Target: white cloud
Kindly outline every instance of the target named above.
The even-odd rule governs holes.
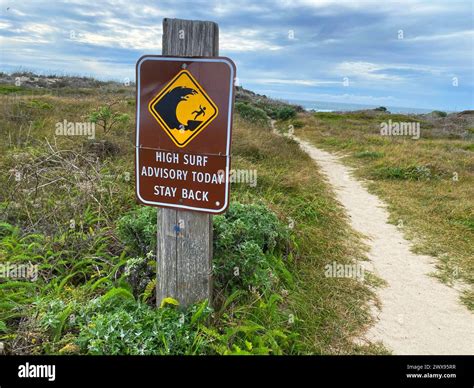
[[[274,51],[282,49],[284,47],[272,43],[267,40],[262,38],[265,34],[264,30],[246,29],[220,33],[220,46],[221,50],[234,51],[234,52],[267,50]]]
[[[105,28],[100,32],[87,32],[75,31],[77,42],[101,46],[140,50],[149,50],[156,51],[161,49],[162,29],[161,25],[153,26],[132,27],[132,26],[115,21],[113,19],[109,19],[101,25]]]
[[[350,94],[346,93],[342,94],[314,93],[285,91],[275,90],[267,89],[269,90],[262,90],[259,92],[280,97],[286,97],[292,99],[311,102],[320,101],[343,103],[366,104],[369,105],[382,105],[382,104],[399,106],[404,102],[392,96],[377,96],[358,94]]]
[[[212,14],[219,16],[224,16],[241,13],[242,9],[246,9],[246,12],[253,12],[257,13],[262,12],[268,12],[268,8],[252,1],[253,2],[233,1],[229,1],[225,2],[221,0],[216,2],[212,9]]]
[[[254,84],[272,84],[289,85],[312,86],[333,85],[337,85],[342,83],[342,81],[319,80],[311,79],[289,79],[269,78],[247,79],[245,80]]]
[[[54,33],[58,31],[58,27],[54,27],[49,24],[39,23],[29,23],[27,24],[26,24],[21,28],[19,32],[29,34],[42,35],[46,35]]]
[[[83,61],[83,66],[81,66],[81,72],[93,74],[107,74],[107,77],[117,80],[122,81],[126,78],[132,80],[135,78],[134,69],[129,66],[121,64],[116,64],[98,60],[93,59]]]
[[[474,38],[474,30],[466,30],[464,31],[459,31],[450,33],[442,34],[422,35],[411,38],[405,38],[402,40],[409,42],[421,42],[434,41],[449,40],[453,40],[453,44],[459,43],[459,39],[468,38]],[[471,42],[472,44],[472,39]]]
[[[11,23],[3,21],[0,21],[0,30],[5,29],[11,29]]]
[[[7,12],[9,13],[4,15],[13,15],[11,14],[18,16],[24,16],[27,14],[15,8],[10,7],[9,6]]]
[[[368,8],[372,8],[376,11],[389,12],[397,12],[398,15],[405,14],[416,15],[439,13],[459,6],[455,1],[449,2],[436,1],[431,3],[425,0],[405,0],[389,1],[361,0],[276,0],[276,4],[283,8],[293,8],[310,7],[321,12],[334,14],[338,13],[341,9],[358,9],[363,10]]]
[[[359,5],[357,1],[344,0],[340,1],[330,0],[277,0],[276,3],[280,6],[284,8],[293,8],[305,6],[319,8],[325,7],[337,4],[339,5],[356,7]]]
[[[372,63],[368,62],[359,61],[357,62],[342,62],[336,66],[335,71],[338,74],[342,77],[352,77],[358,79],[362,79],[376,81],[401,81],[402,78],[398,76],[386,74],[380,72],[387,68],[386,66]]]
[[[375,81],[398,82],[404,81],[408,78],[398,75],[390,74],[391,71],[396,70],[401,70],[406,72],[419,73],[424,73],[438,76],[444,74],[445,70],[439,67],[411,64],[379,64],[361,61],[347,61],[338,64],[334,69],[334,73],[342,77],[347,77],[359,80]]]
[[[360,62],[342,62],[335,67],[336,72],[345,76],[352,77],[357,79],[393,81],[397,82],[404,81],[404,77],[398,75],[388,74],[387,73],[394,70],[400,70],[413,73],[424,73],[437,76],[447,74],[444,68],[437,66],[431,66],[412,64],[388,63],[375,63],[358,61]]]
[[[8,22],[0,22],[0,30],[8,30],[14,34],[0,37],[0,39],[5,48],[8,45],[14,46],[16,44],[36,44],[40,43],[43,44],[52,43],[55,39],[55,35],[59,30],[59,29],[48,24],[40,23],[26,23],[20,26],[16,26]]]

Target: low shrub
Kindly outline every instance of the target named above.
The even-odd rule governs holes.
[[[234,106],[237,113],[244,119],[253,123],[262,124],[268,125],[268,119],[267,115],[265,111],[250,104],[242,102],[236,102]]]
[[[402,180],[427,180],[440,178],[442,174],[434,169],[430,166],[420,165],[422,166],[410,166],[406,167],[394,166],[385,166],[377,168],[372,174],[375,179]]]
[[[304,127],[304,125],[305,125],[303,121],[299,120],[293,120],[291,124],[292,126],[293,124],[293,127],[297,129],[300,128]]]
[[[293,107],[287,106],[286,106],[279,108],[277,111],[276,116],[278,120],[288,120],[294,118],[296,115],[296,111]]]
[[[89,121],[103,128],[104,133],[108,133],[116,124],[126,124],[129,120],[129,115],[125,113],[121,113],[120,111],[115,111],[111,109],[115,103],[111,103],[106,105],[99,107],[90,113],[88,117]]]
[[[125,279],[132,289],[133,294],[136,298],[140,297],[142,301],[150,301],[152,304],[154,300],[156,281],[156,262],[154,252],[149,252],[145,257],[135,257],[127,260],[124,271]]]
[[[145,256],[150,252],[154,252],[156,248],[157,218],[157,212],[155,208],[147,206],[139,206],[118,220],[116,227],[118,235],[121,239],[124,245],[127,246],[131,254],[137,256]]]
[[[432,112],[432,115],[439,117],[447,117],[447,113],[443,111],[436,110]]]
[[[278,280],[275,268],[275,258],[285,253],[289,238],[289,231],[278,219],[276,215],[263,205],[232,203],[227,212],[214,218],[214,270],[216,285],[223,289],[254,289],[263,291],[271,288]]]
[[[116,292],[110,297],[105,296],[91,300],[85,304],[81,304],[74,302],[68,303],[62,300],[55,299],[48,302],[42,302],[38,305],[39,311],[39,324],[51,338],[55,345],[49,350],[53,353],[60,352],[65,348],[76,348],[76,353],[96,355],[160,355],[171,354],[176,355],[209,353],[209,343],[201,329],[201,325],[209,316],[212,310],[208,307],[206,302],[191,306],[185,310],[178,309],[171,305],[165,306],[157,309],[136,301],[123,289],[115,289],[123,292]],[[62,334],[64,340],[56,343]]]
[[[360,158],[365,158],[374,159],[381,158],[385,155],[384,154],[383,152],[371,151],[366,150],[366,151],[357,152],[355,155],[355,157]]]

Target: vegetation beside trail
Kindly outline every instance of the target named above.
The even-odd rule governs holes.
[[[388,204],[392,222],[402,229],[406,237],[413,241],[416,252],[428,254],[437,258],[437,276],[448,284],[463,284],[462,300],[470,309],[474,309],[474,202],[474,110],[448,114],[438,111],[423,115],[410,115],[392,114],[382,111],[362,111],[349,113],[307,112],[299,115],[296,120],[302,124],[294,130],[295,135],[311,142],[316,146],[343,155],[345,162],[356,168],[355,174],[365,180],[370,191],[378,195]],[[395,122],[418,122],[420,126],[420,139],[414,139],[409,136],[381,136],[381,123],[390,121]],[[286,132],[291,121],[280,123],[279,129]]]
[[[249,106],[235,111],[232,169],[257,170],[257,184],[236,183],[232,185],[231,204],[226,214],[214,217],[214,268],[215,290],[213,307],[206,301],[184,309],[172,298],[165,299],[159,308],[155,308],[156,242],[156,209],[136,205],[133,181],[134,130],[133,121],[135,106],[134,87],[83,79],[72,81],[64,77],[52,77],[50,81],[28,74],[21,74],[29,80],[19,90],[11,84],[0,84],[0,131],[5,141],[1,144],[0,227],[0,262],[4,265],[37,265],[39,269],[35,282],[4,275],[0,279],[0,340],[8,354],[336,354],[385,352],[381,347],[356,345],[353,341],[371,321],[367,305],[373,298],[372,288],[377,280],[368,275],[364,281],[326,276],[325,266],[332,263],[351,264],[364,259],[364,251],[315,165],[294,141],[276,135],[254,114],[262,118],[260,110],[277,119],[294,120],[299,108],[239,90],[237,103]],[[104,118],[116,117],[114,126],[97,125],[94,140],[83,136],[55,136],[57,122],[102,122]]]

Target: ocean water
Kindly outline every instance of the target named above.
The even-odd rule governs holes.
[[[332,102],[314,101],[292,100],[288,100],[288,102],[299,105],[303,106],[307,110],[313,110],[321,112],[346,111],[352,111],[369,109],[373,109],[378,107],[381,105],[370,105],[360,104],[344,103]],[[393,113],[430,113],[435,109],[408,108],[410,107],[397,107],[384,105],[387,109],[387,110]]]

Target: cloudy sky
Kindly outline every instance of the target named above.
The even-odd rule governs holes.
[[[65,1],[0,0],[1,7],[0,30],[0,71],[31,70],[43,73],[90,75],[102,79],[133,79],[136,60],[143,54],[160,54],[163,17],[217,21],[220,28],[220,53],[236,61],[240,85],[249,89],[275,97],[296,100],[323,101],[451,110],[473,109],[474,64],[473,39],[473,1],[356,1],[297,0],[241,1],[116,0],[104,1],[77,0]]]

